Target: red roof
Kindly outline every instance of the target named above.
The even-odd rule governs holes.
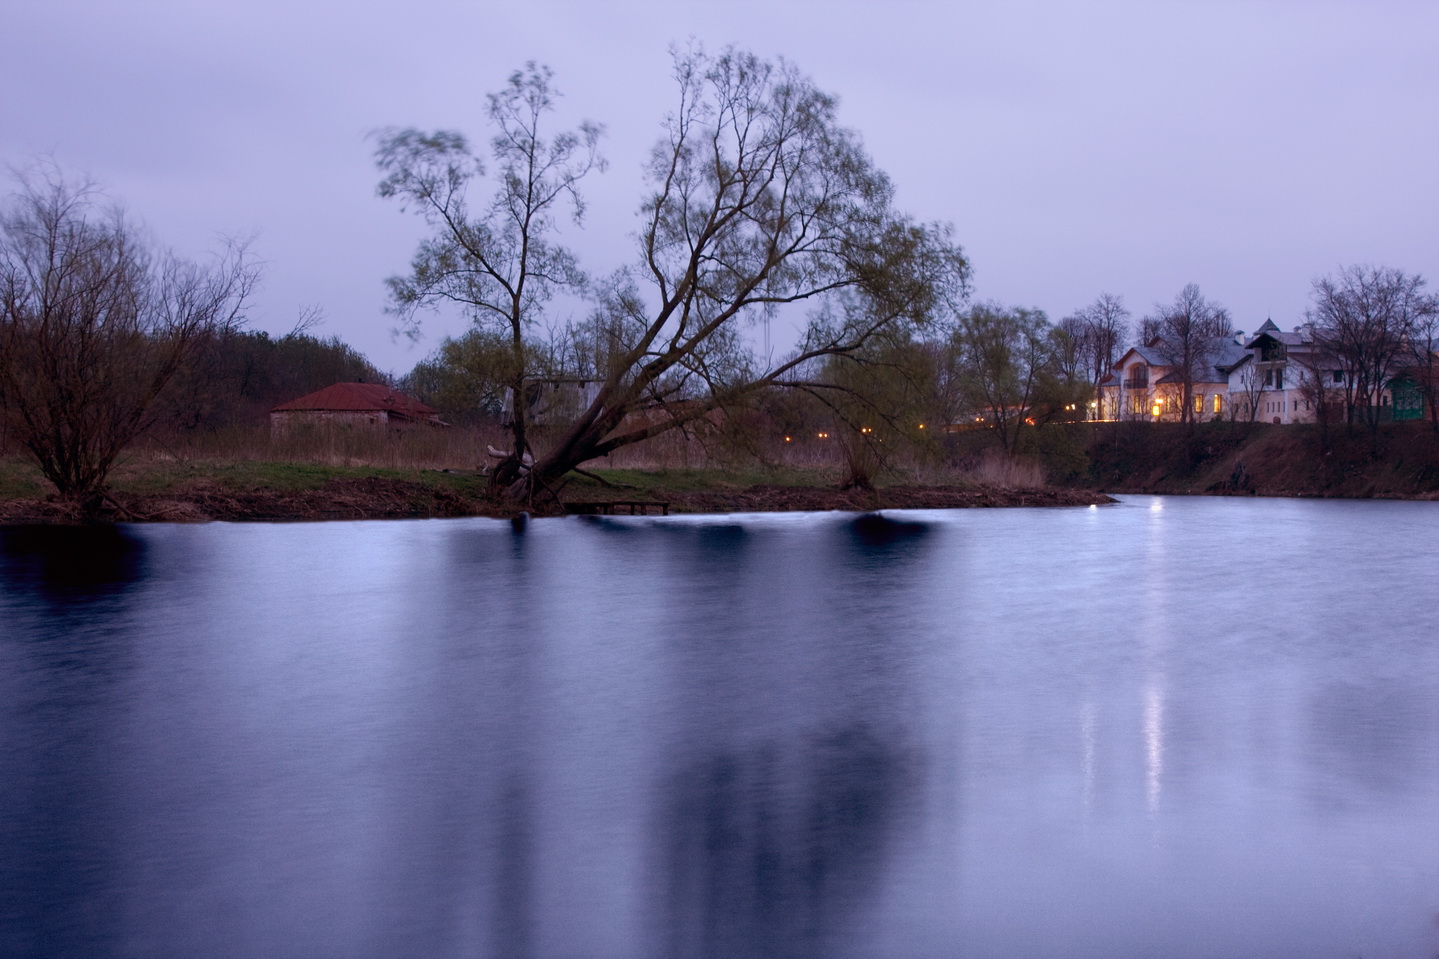
[[[413,418],[426,418],[436,416],[438,411],[414,399],[381,384],[345,382],[338,383],[275,407],[273,412],[294,411],[339,411],[356,412],[385,411]]]

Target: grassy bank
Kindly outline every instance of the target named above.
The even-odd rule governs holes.
[[[486,477],[465,461],[472,456],[474,439],[447,449],[436,446],[405,452],[403,440],[362,448],[365,439],[351,437],[347,448],[304,451],[282,447],[177,450],[175,443],[137,448],[112,472],[104,519],[113,521],[302,520],[504,515],[519,509],[499,506],[487,498]],[[809,457],[799,463],[713,467],[674,465],[660,461],[620,466],[596,465],[589,476],[574,475],[557,491],[565,503],[649,502],[675,513],[1032,505],[1081,505],[1106,500],[1087,491],[1045,487],[1033,465],[1004,468],[987,459],[974,474],[938,468],[919,473],[903,471],[878,478],[873,489],[839,489],[847,467]],[[0,457],[0,524],[79,522],[75,506],[59,499],[37,470],[13,452]],[[530,508],[538,512],[562,513],[566,506],[543,502]],[[681,462],[700,459],[687,450]]]
[[[717,454],[698,443],[665,443],[593,464],[592,476],[573,476],[558,492],[566,502],[662,502],[673,512],[1037,505],[1068,505],[1104,501],[1103,493],[1230,494],[1439,499],[1439,439],[1426,424],[1388,424],[1373,432],[1333,427],[1211,423],[1190,427],[1173,424],[1113,423],[1052,426],[1033,431],[1016,458],[997,455],[992,436],[981,430],[948,437],[943,457],[874,474],[874,489],[839,489],[850,468],[836,448],[779,449],[768,463]],[[504,437],[477,431],[426,431],[400,435],[345,433],[289,437],[277,443],[257,430],[140,443],[115,467],[105,519],[126,521],[287,520],[503,515],[508,511],[487,499],[485,446],[502,444]],[[0,523],[73,522],[81,518],[16,451],[0,454]],[[538,510],[562,511],[551,503]]]

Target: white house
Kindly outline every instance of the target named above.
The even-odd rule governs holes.
[[[1157,421],[1178,421],[1181,417],[1184,377],[1175,360],[1178,350],[1163,338],[1156,337],[1147,344],[1131,348],[1114,364],[1113,371],[1099,386],[1101,419],[1127,419]],[[1195,362],[1190,387],[1193,419],[1200,421],[1229,418],[1230,370],[1246,358],[1244,348],[1235,340],[1226,338],[1217,342]]]
[[[1316,421],[1315,405],[1322,393],[1329,404],[1342,403],[1346,377],[1342,362],[1321,352],[1303,327],[1291,332],[1281,331],[1270,319],[1244,342],[1245,359],[1229,372],[1229,389],[1235,420],[1283,424]],[[1387,395],[1380,401],[1387,406]]]

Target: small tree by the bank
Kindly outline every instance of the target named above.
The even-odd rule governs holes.
[[[203,339],[238,326],[242,306],[258,275],[240,248],[232,248],[209,266],[182,259],[150,244],[133,224],[90,183],[68,180],[53,167],[39,167],[17,175],[18,189],[0,213],[0,404],[9,438],[23,447],[58,492],[91,514],[102,504],[107,476],[123,449],[153,422],[163,393]]]
[[[1335,367],[1334,358],[1319,350],[1300,350],[1288,354],[1298,370],[1298,388],[1307,408],[1313,412],[1321,454],[1326,456],[1330,450],[1330,428],[1334,423],[1343,404],[1342,392],[1334,389],[1332,382],[1332,372]]]
[[[1192,423],[1197,421],[1193,405],[1194,384],[1213,358],[1221,341],[1234,335],[1228,312],[1218,303],[1205,299],[1197,284],[1187,284],[1170,305],[1157,305],[1155,313],[1144,321],[1158,331],[1152,345],[1155,350],[1175,372],[1181,423]]]
[[[1362,422],[1376,435],[1381,413],[1381,396],[1388,381],[1411,359],[1415,336],[1429,317],[1439,311],[1435,298],[1425,292],[1426,282],[1421,276],[1386,267],[1350,266],[1313,282],[1312,305],[1307,313],[1316,349],[1335,358],[1344,372],[1344,399],[1347,425],[1350,429]]]
[[[1009,308],[989,303],[976,305],[960,318],[955,333],[960,381],[970,409],[986,418],[1006,456],[1012,455],[1016,450],[1021,432],[1026,425],[1033,425],[1035,407],[1044,389],[1052,361],[1050,327],[1044,313],[1038,309]]]
[[[1074,338],[1080,364],[1080,371],[1094,390],[1093,399],[1095,418],[1104,418],[1104,411],[1099,409],[1098,385],[1111,371],[1130,329],[1130,311],[1123,305],[1123,297],[1103,292],[1094,302],[1080,309],[1056,325]]]
[[[940,374],[933,342],[918,342],[901,327],[871,341],[854,354],[832,357],[822,377],[825,387],[812,391],[829,412],[832,438],[841,451],[848,469],[842,486],[869,488],[879,471],[896,468],[898,457],[915,464],[937,453],[936,425],[947,422],[940,408]]]
[[[1427,407],[1432,430],[1439,435],[1439,303],[1435,303],[1433,308],[1422,311],[1416,320],[1411,338],[1411,358],[1415,377]]]
[[[476,327],[457,338],[445,338],[430,356],[416,365],[402,382],[403,387],[422,401],[434,407],[456,422],[477,422],[486,419],[499,420],[507,392],[514,386],[508,373],[513,359],[512,345],[503,333]]]
[[[1265,373],[1252,358],[1245,361],[1234,378],[1238,390],[1231,389],[1231,400],[1236,394],[1239,398],[1238,402],[1230,401],[1230,421],[1238,421],[1241,417],[1245,423],[1253,424],[1258,421],[1263,394],[1266,392]]]

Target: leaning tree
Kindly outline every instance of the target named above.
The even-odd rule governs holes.
[[[596,457],[689,425],[726,405],[744,402],[776,386],[821,392],[841,388],[824,370],[828,358],[857,355],[876,335],[953,310],[966,294],[969,266],[946,225],[919,224],[893,208],[891,182],[864,151],[858,136],[838,123],[835,100],[786,61],[773,62],[730,48],[715,56],[695,48],[672,53],[679,100],[647,162],[636,259],[601,285],[589,329],[597,336],[599,391],[551,446],[526,463],[522,390],[527,364],[526,340],[546,298],[583,282],[576,260],[555,238],[557,210],[580,211],[578,181],[598,164],[596,126],[544,140],[537,130],[552,101],[548,70],[530,66],[490,108],[500,185],[485,207],[471,208],[464,191],[483,169],[458,134],[396,131],[380,137],[381,193],[401,198],[422,211],[434,230],[416,255],[410,275],[391,282],[399,308],[443,300],[462,303],[478,321],[495,323],[512,337],[515,451],[494,474],[496,494],[522,502]],[[753,326],[778,316],[797,319],[804,314],[795,349],[778,358],[756,347]]]
[[[771,62],[732,48],[714,56],[694,48],[673,53],[679,100],[646,167],[650,189],[642,203],[638,261],[612,278],[600,307],[619,339],[610,354],[614,359],[595,399],[536,465],[530,481],[548,485],[587,461],[689,424],[718,408],[746,401],[761,391],[785,386],[820,393],[842,387],[822,369],[829,360],[858,355],[874,338],[952,312],[966,293],[969,266],[946,226],[918,224],[894,208],[891,181],[870,159],[856,134],[837,122],[837,101],[786,61]],[[777,358],[756,347],[752,325],[804,310],[804,323],[793,350]],[[507,492],[513,499],[529,495],[534,488],[517,481]]]

